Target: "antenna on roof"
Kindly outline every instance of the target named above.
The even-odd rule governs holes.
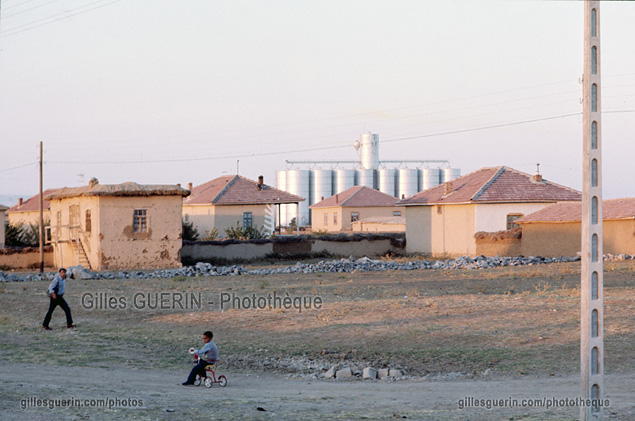
[[[540,164],[538,162],[536,165],[537,169],[536,170],[536,174],[540,174],[539,169]]]

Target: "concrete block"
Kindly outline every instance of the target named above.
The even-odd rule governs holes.
[[[372,367],[367,367],[363,369],[363,373],[362,378],[365,379],[373,379],[373,380],[377,378],[377,374],[378,374],[376,369]]]
[[[400,370],[392,369],[390,369],[389,372],[389,376],[392,377],[399,378],[397,377],[402,377],[402,374]]]
[[[389,375],[389,369],[383,368],[385,369],[379,369],[378,372],[378,378],[380,379],[384,379],[388,377]]]
[[[353,376],[352,371],[350,368],[343,368],[345,369],[338,370],[336,373],[336,378],[339,379],[350,378]]]

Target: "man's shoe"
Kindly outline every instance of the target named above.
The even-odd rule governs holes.
[[[69,328],[75,328],[77,327],[73,324],[69,324],[71,325],[67,325],[67,328],[71,329]]]
[[[185,382],[181,384],[184,386],[192,386],[195,384],[193,383]]]
[[[43,329],[49,331],[50,331],[52,330],[53,329],[47,326],[43,326]]]

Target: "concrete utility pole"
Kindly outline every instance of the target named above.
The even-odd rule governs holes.
[[[603,407],[597,401],[604,401],[604,371],[603,324],[603,258],[601,148],[601,116],[600,37],[600,1],[584,0],[584,39],[583,110],[583,177],[582,223],[581,305],[581,397],[596,404],[580,406],[580,420],[603,420]]]
[[[39,166],[40,184],[39,189],[40,193],[39,200],[39,241],[40,263],[40,273],[44,273],[44,229],[43,206],[43,143],[41,140],[40,145],[40,153]]]

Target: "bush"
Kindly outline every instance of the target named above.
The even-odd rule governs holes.
[[[195,241],[199,238],[199,234],[196,228],[194,227],[192,222],[187,222],[183,220],[182,223],[182,239],[184,240],[191,241]]]
[[[252,226],[243,228],[241,227],[239,222],[237,222],[236,227],[231,227],[226,229],[225,232],[228,238],[241,240],[260,239],[268,237],[265,232],[263,227],[259,228],[253,227]]]
[[[10,223],[6,223],[5,228],[5,243],[7,246],[18,247],[39,247],[39,224],[25,224],[22,222],[14,224]],[[50,221],[45,221],[44,228],[50,226]]]
[[[201,241],[211,241],[215,240],[218,236],[218,229],[219,228],[215,227],[210,231],[208,231],[206,230],[204,235],[201,239]]]

